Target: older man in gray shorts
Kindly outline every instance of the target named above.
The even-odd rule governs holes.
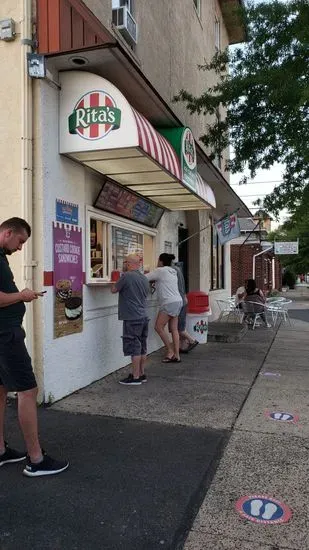
[[[131,386],[140,385],[147,380],[144,370],[147,356],[147,347],[148,325],[149,321],[146,306],[147,296],[149,292],[149,283],[146,277],[139,271],[140,261],[138,256],[132,255],[128,255],[124,263],[124,273],[116,283],[110,288],[112,293],[119,293],[118,308],[118,316],[119,320],[123,320],[123,352],[125,356],[131,356],[133,368],[133,373],[126,378],[120,381],[120,384]]]

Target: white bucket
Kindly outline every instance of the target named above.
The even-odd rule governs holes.
[[[208,318],[211,313],[209,312],[205,312],[200,314],[192,314],[188,313],[186,317],[186,329],[189,333],[191,337],[198,341],[200,343],[207,343],[208,327]]]

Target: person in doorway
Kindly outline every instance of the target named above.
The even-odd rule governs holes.
[[[162,340],[166,348],[166,355],[162,362],[167,363],[180,363],[179,346],[178,317],[183,305],[183,301],[178,289],[178,283],[177,272],[171,265],[174,256],[167,253],[163,253],[159,256],[158,263],[158,267],[154,270],[146,275],[147,279],[151,282],[155,282],[159,306],[159,310],[154,328]],[[169,322],[172,340],[171,344],[168,334],[165,329]]]
[[[178,289],[182,299],[183,303],[182,308],[178,317],[178,328],[180,343],[180,353],[189,353],[193,348],[197,346],[199,342],[190,336],[186,329],[187,300],[186,293],[185,282],[183,274],[181,269],[177,266],[173,265],[172,267],[176,270],[177,274],[178,282]],[[172,260],[174,260],[176,256],[172,255]],[[170,320],[169,322],[169,330],[170,328]]]
[[[25,333],[22,327],[23,318],[25,313],[25,303],[33,301],[44,294],[26,288],[20,292],[17,288],[8,262],[7,256],[21,249],[31,234],[31,228],[25,220],[15,217],[3,222],[0,226],[0,466],[26,460],[26,465],[23,472],[26,476],[33,477],[57,474],[68,468],[68,462],[55,460],[42,451],[38,435],[37,402],[36,403],[38,389],[32,367],[31,360],[24,343]],[[10,448],[4,439],[4,417],[8,391],[17,392],[18,400],[18,418],[27,449],[27,454]]]
[[[145,367],[147,355],[147,348],[148,326],[149,321],[147,313],[147,297],[149,293],[149,284],[145,275],[140,272],[140,260],[138,256],[134,255],[128,255],[124,263],[124,273],[117,282],[112,285],[111,290],[112,293],[119,293],[118,306],[118,318],[123,321],[123,352],[125,356],[131,356],[133,371],[129,376],[122,380],[120,380],[120,384],[130,386],[136,386],[148,381],[145,374]]]
[[[270,328],[271,326],[267,321],[265,313],[265,304],[266,300],[263,292],[258,288],[254,279],[248,279],[246,286],[246,292],[244,302],[248,303],[252,303],[253,311],[255,313],[259,313],[262,320],[267,328]],[[250,322],[250,313],[246,313],[246,320]]]

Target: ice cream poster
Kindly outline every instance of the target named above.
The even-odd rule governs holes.
[[[64,336],[76,333],[82,332],[83,328],[83,278],[82,255],[82,231],[80,227],[53,222],[53,245],[54,267],[54,338],[58,338]]]

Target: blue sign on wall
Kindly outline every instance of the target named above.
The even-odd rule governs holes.
[[[65,223],[70,224],[78,225],[78,205],[57,199],[56,200],[56,221]]]

